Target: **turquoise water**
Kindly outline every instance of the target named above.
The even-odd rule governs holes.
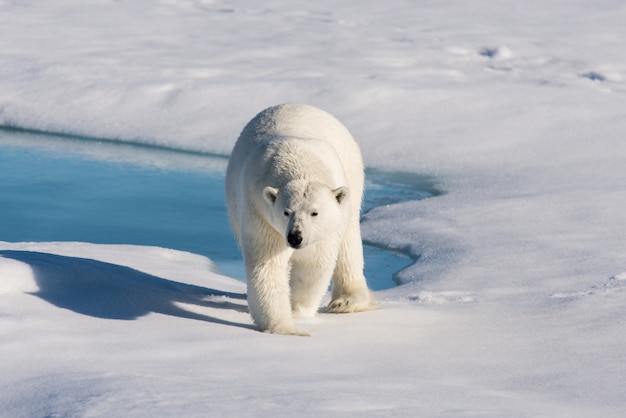
[[[157,246],[187,251],[204,255],[216,262],[221,272],[240,279],[244,278],[241,256],[228,226],[223,193],[224,174],[228,158],[102,141],[79,139],[0,129],[0,240],[12,242],[77,241],[104,244],[129,244]],[[369,174],[364,209],[405,200],[414,200],[428,196],[430,191],[416,190],[409,180],[400,176],[376,172]],[[378,290],[394,286],[392,274],[412,263],[411,259],[397,253],[365,245],[366,275],[371,288]]]

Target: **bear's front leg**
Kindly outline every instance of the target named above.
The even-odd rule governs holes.
[[[291,300],[292,312],[295,318],[309,318],[315,316],[320,307],[322,298],[326,294],[335,265],[339,244],[338,240],[326,240],[322,242],[294,252],[291,259]]]
[[[367,285],[363,272],[364,263],[363,258],[363,250],[358,219],[349,226],[343,241],[340,246],[336,264],[332,280],[333,285],[331,301],[327,308],[327,312],[336,313],[345,313],[365,311],[370,310],[375,308],[373,295]]]
[[[256,325],[264,332],[291,335],[300,335],[304,336],[308,334],[298,330],[294,324],[291,310],[289,280],[289,259],[291,251],[286,249],[264,259],[260,259],[252,254],[244,254],[247,276],[247,298],[250,313]]]

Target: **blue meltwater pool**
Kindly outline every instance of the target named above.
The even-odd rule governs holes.
[[[224,200],[224,180],[227,157],[215,156],[88,139],[73,138],[5,129],[0,129],[0,241],[18,242],[77,241],[104,244],[129,244],[158,246],[202,254],[215,261],[221,273],[240,279],[245,279],[241,255],[229,229]],[[364,212],[377,206],[432,196],[430,190],[419,190],[410,176],[387,174],[383,172],[368,172],[364,208]],[[365,245],[366,277],[371,288],[377,290],[394,287],[393,274],[413,262],[407,256],[375,246]]]

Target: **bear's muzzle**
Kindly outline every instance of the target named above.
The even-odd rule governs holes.
[[[300,231],[290,231],[287,237],[287,241],[290,247],[296,249],[300,248],[303,239],[302,238]]]

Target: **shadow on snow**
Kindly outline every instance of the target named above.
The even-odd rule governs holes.
[[[68,309],[77,313],[104,319],[133,320],[151,313],[158,313],[172,316],[252,329],[253,325],[234,322],[203,314],[189,311],[178,306],[183,304],[203,308],[241,312],[247,312],[246,295],[181,283],[156,277],[131,268],[90,259],[62,256],[45,253],[24,251],[0,251],[0,256],[16,260],[27,264],[32,268],[39,290],[34,295],[58,307]]]

